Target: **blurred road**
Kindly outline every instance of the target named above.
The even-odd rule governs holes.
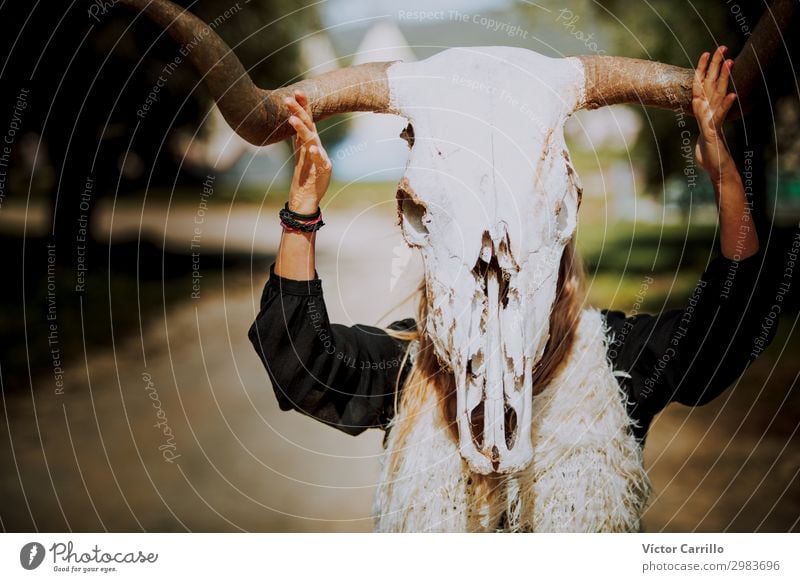
[[[116,337],[113,345],[87,352],[84,361],[67,363],[64,394],[56,395],[49,372],[36,374],[33,393],[4,394],[5,417],[0,420],[0,487],[2,530],[219,531],[369,531],[371,502],[377,475],[382,432],[373,431],[354,439],[295,413],[280,413],[265,373],[247,337],[269,265],[262,264],[255,273],[226,275],[225,283],[150,318],[140,334]],[[654,484],[653,501],[644,518],[647,531],[778,531],[797,530],[800,501],[797,474],[800,458],[795,412],[785,410],[774,419],[778,389],[759,394],[757,385],[770,371],[758,363],[738,388],[701,410],[672,406],[655,422],[645,450]],[[386,314],[415,288],[421,273],[418,261],[407,254],[388,207],[365,207],[363,211],[330,212],[320,236],[318,270],[324,282],[329,312],[336,322],[382,324],[413,314],[411,302],[391,314]],[[278,241],[271,214],[266,222],[244,213],[233,230],[238,243],[255,240],[266,247]],[[171,236],[180,242],[191,223],[191,213],[172,223]],[[779,375],[771,380],[787,387],[793,379]],[[120,224],[141,219],[122,215]]]
[[[5,529],[73,530],[155,530],[370,531],[371,501],[378,472],[382,433],[374,430],[355,439],[297,414],[279,411],[265,372],[247,337],[267,273],[266,262],[251,277],[236,273],[223,285],[152,318],[142,333],[116,339],[116,345],[87,353],[86,360],[66,366],[64,395],[55,395],[52,375],[44,373],[34,378],[34,394],[7,394],[0,433],[2,524]],[[367,209],[359,216],[326,214],[328,225],[320,234],[319,272],[325,284],[328,308],[334,322],[383,324],[412,314],[411,302],[393,315],[385,313],[409,294],[421,277],[410,255],[397,263],[394,289],[390,257],[404,247],[390,211]],[[240,238],[252,237],[253,218],[233,232]],[[173,225],[192,225],[170,214],[175,239],[188,240]],[[140,220],[137,216],[121,218],[121,224]]]

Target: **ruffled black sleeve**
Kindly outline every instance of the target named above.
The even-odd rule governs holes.
[[[260,311],[249,331],[249,337],[265,367],[282,410],[295,410],[335,427],[349,434],[356,435],[371,427],[385,428],[393,414],[395,387],[408,343],[391,337],[384,329],[361,325],[349,326],[330,324],[323,296],[321,279],[298,281],[276,276],[273,265],[261,299]],[[394,323],[389,328],[399,330],[413,328],[414,321],[410,319]]]
[[[764,291],[770,286],[760,284],[764,254],[758,254],[738,262],[719,257],[713,260],[695,288],[684,309],[668,311],[658,315],[641,314],[629,317],[618,311],[605,312],[609,333],[609,356],[620,377],[620,383],[629,395],[628,410],[631,417],[638,425],[635,430],[638,438],[643,439],[652,418],[671,401],[693,406],[708,403],[719,395],[740,376],[749,365],[770,343],[778,322],[770,318],[771,302]]]

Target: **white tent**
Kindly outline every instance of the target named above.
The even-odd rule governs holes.
[[[397,180],[400,176],[407,157],[407,143],[398,137],[407,122],[399,116],[369,113],[356,113],[350,121],[350,130],[345,138],[330,154],[334,167],[334,175],[337,179],[346,181],[355,180],[372,181]],[[408,62],[417,60],[413,52],[401,31],[393,21],[382,20],[372,26],[367,32],[353,57],[352,64],[356,65],[367,62],[401,60]]]

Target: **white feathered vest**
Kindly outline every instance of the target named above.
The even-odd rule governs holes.
[[[569,360],[544,391],[534,397],[532,441],[534,446],[534,460],[525,471],[503,476],[483,476],[470,473],[446,424],[435,394],[428,395],[415,406],[400,406],[387,440],[382,473],[375,502],[376,531],[398,532],[484,532],[499,531],[574,532],[639,531],[641,515],[650,487],[643,465],[641,448],[631,433],[624,395],[607,360],[604,321],[601,313],[589,309],[582,314]]]

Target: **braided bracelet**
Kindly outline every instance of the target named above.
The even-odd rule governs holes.
[[[290,210],[287,202],[283,209],[279,210],[279,217],[281,221],[281,225],[287,232],[314,232],[320,229],[325,224],[322,220],[321,212],[319,208],[312,214],[301,214]]]
[[[284,210],[293,218],[302,221],[313,220],[321,216],[321,211],[318,206],[317,209],[314,213],[310,214],[302,214],[291,210],[288,206],[288,202],[285,202]]]

